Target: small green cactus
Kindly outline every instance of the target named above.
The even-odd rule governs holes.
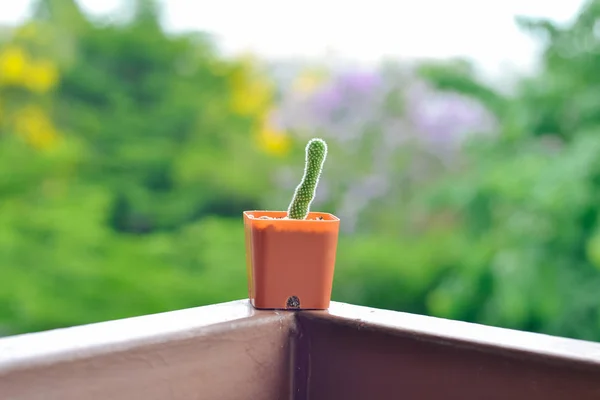
[[[323,165],[327,155],[327,146],[324,140],[318,138],[314,138],[309,141],[306,147],[306,157],[304,174],[301,182],[297,187],[288,209],[288,218],[293,219],[305,219],[308,215],[310,207],[315,195],[317,185],[322,171]]]

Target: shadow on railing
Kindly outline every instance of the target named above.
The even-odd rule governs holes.
[[[0,339],[0,399],[15,399],[251,399],[479,399],[600,399],[600,344],[409,314],[367,308],[333,302],[328,311],[256,311],[246,300]]]

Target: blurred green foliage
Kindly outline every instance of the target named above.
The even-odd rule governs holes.
[[[453,232],[463,244],[464,254],[448,270],[449,275],[430,294],[430,312],[447,317],[600,341],[600,297],[596,294],[600,283],[600,74],[600,40],[596,22],[600,16],[600,1],[589,1],[571,26],[555,26],[551,21],[519,19],[520,25],[539,36],[545,44],[539,73],[520,81],[513,93],[504,94],[485,86],[460,64],[423,66],[421,73],[441,89],[458,91],[477,98],[495,112],[501,124],[498,138],[475,141],[468,147],[466,165],[437,184],[426,196],[431,212],[443,210],[455,217]]]
[[[18,28],[0,49],[0,149],[0,328],[5,335],[197,306],[247,296],[241,211],[248,208],[284,209],[290,198],[277,192],[270,173],[287,162],[280,156],[292,148],[291,165],[301,164],[303,140],[287,144],[264,124],[271,96],[267,83],[243,60],[225,60],[202,34],[167,35],[159,28],[156,12],[147,0],[131,1],[135,17],[128,23],[93,25],[71,1],[40,0],[33,20]],[[594,22],[600,17],[600,2],[592,0],[572,27],[557,27],[546,21],[520,21],[524,26],[543,36],[546,46],[539,73],[521,80],[515,92],[507,95],[479,82],[466,62],[422,65],[421,75],[442,90],[457,91],[476,98],[496,114],[501,124],[497,136],[474,139],[464,150],[461,163],[394,204],[372,205],[367,228],[354,235],[340,237],[334,293],[334,300],[600,341],[600,298],[595,293],[600,284],[600,90],[600,44]],[[361,162],[338,160],[332,152],[330,162]]]
[[[0,116],[2,127],[0,139],[0,326],[8,333],[38,330],[211,303],[246,295],[242,231],[237,220],[242,209],[256,209],[269,184],[268,179],[258,179],[274,166],[272,159],[259,150],[252,135],[253,117],[234,113],[232,77],[245,73],[245,63],[221,60],[206,38],[198,35],[166,36],[156,22],[156,15],[144,10],[149,2],[137,1],[138,12],[130,23],[105,25],[81,24],[81,19],[72,20],[74,2],[41,1],[38,5],[41,16],[19,29],[4,47],[3,77],[14,76],[0,87],[1,103],[10,105]],[[26,60],[36,58],[35,46],[48,35],[70,39],[71,51],[45,55],[59,68],[59,79],[39,93],[31,89],[32,75]]]

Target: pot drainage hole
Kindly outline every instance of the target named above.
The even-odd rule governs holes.
[[[287,299],[286,308],[299,308],[300,306],[300,301],[298,297],[296,296],[291,296]]]

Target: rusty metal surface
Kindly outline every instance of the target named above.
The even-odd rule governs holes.
[[[395,398],[418,399],[526,399],[531,400],[576,399],[580,400],[600,399],[600,344],[409,314],[378,310],[332,302],[329,312],[307,312],[298,314],[298,323],[304,335],[300,344],[310,356],[300,367],[308,399],[382,399]]]
[[[340,399],[531,399],[600,399],[600,344],[349,305],[332,302],[329,311],[255,311],[246,300],[210,306],[0,339],[0,399],[202,399],[295,399],[299,400]]]
[[[262,399],[266,400],[288,398],[291,391],[290,363],[291,351],[289,337],[294,320],[294,314],[256,311],[243,301],[186,310],[0,339],[0,399],[59,399],[63,400],[108,399],[211,399]]]

